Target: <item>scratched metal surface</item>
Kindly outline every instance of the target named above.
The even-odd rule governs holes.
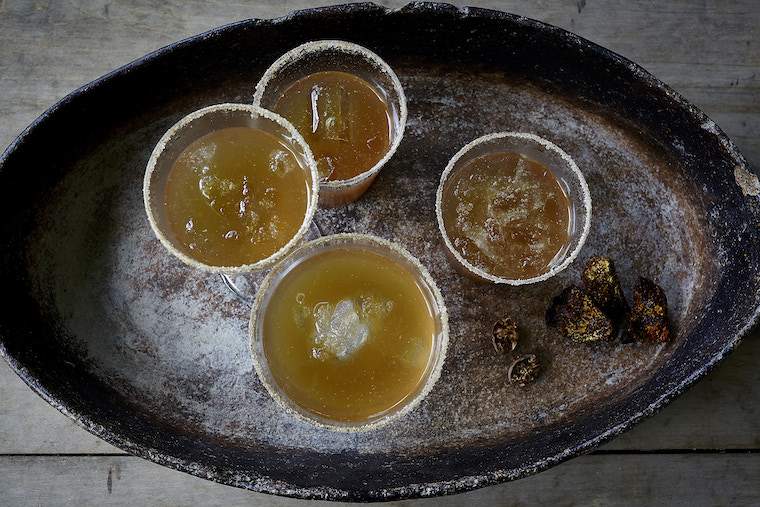
[[[681,390],[684,382],[701,373],[735,343],[756,308],[756,277],[734,291],[746,300],[733,306],[719,293],[727,275],[745,264],[756,270],[756,254],[736,252],[736,241],[757,242],[756,209],[742,202],[743,193],[755,191],[756,182],[744,175],[743,160],[713,123],[656,83],[640,107],[645,114],[659,100],[673,109],[674,129],[661,131],[614,102],[595,101],[593,82],[574,96],[562,80],[582,80],[583,65],[552,82],[543,69],[510,73],[488,53],[466,68],[445,64],[444,53],[406,52],[370,33],[367,43],[394,66],[409,97],[410,117],[404,142],[368,193],[354,205],[318,212],[317,221],[324,232],[369,232],[401,242],[427,266],[442,289],[451,318],[451,346],[442,377],[429,397],[408,417],[376,432],[352,435],[322,431],[282,414],[255,377],[248,351],[248,308],[224,288],[218,277],[190,270],[168,255],[151,234],[142,206],[141,183],[145,162],[155,142],[174,120],[194,109],[220,101],[251,101],[252,85],[270,60],[236,67],[220,80],[200,79],[180,93],[159,92],[162,102],[145,99],[144,109],[116,114],[107,131],[45,179],[37,208],[14,233],[23,251],[24,288],[55,333],[36,349],[19,352],[24,321],[4,327],[5,353],[16,367],[28,367],[27,380],[91,430],[130,451],[201,476],[257,490],[307,497],[372,499],[441,494],[525,475],[587,448],[617,432]],[[547,283],[521,288],[478,285],[458,275],[446,260],[434,220],[434,194],[439,175],[449,157],[462,145],[481,134],[501,130],[530,131],[549,138],[568,152],[587,176],[594,204],[591,235],[577,263]],[[667,289],[677,340],[669,346],[607,344],[587,347],[571,346],[543,325],[543,313],[549,298],[577,277],[583,261],[593,253],[613,256],[627,288],[639,273],[655,279]],[[506,358],[491,351],[488,333],[494,320],[505,314],[516,316],[524,332],[519,351],[539,351],[547,366],[538,383],[521,390],[506,383]],[[341,31],[344,19],[405,24],[428,20],[431,32],[440,34],[447,24],[462,20],[497,38],[491,19],[479,26],[476,13],[421,6],[390,16],[375,8],[337,8],[325,12],[333,24],[324,29],[325,37]],[[495,21],[518,29],[517,38],[590,51],[583,40],[503,15]],[[614,61],[609,69],[649,84],[647,74],[623,61]],[[304,14],[261,27],[295,33]],[[77,392],[62,398],[50,382],[76,370],[63,381]],[[188,45],[163,60],[187,66]],[[299,478],[300,471],[316,463],[324,469]],[[734,326],[722,339],[710,326]],[[264,48],[265,55],[287,50],[290,46]],[[498,468],[504,454],[515,455],[514,461]],[[414,476],[409,471],[428,465],[428,473]],[[52,350],[60,353],[60,371],[56,369]],[[701,356],[686,349],[702,344]],[[701,149],[699,135],[713,143]],[[80,384],[95,383],[91,394]],[[13,153],[3,162],[13,169]],[[471,39],[456,41],[466,50]]]
[[[411,114],[404,144],[369,192],[355,204],[335,210],[320,210],[316,220],[325,233],[353,231],[371,233],[400,242],[430,269],[444,294],[451,319],[451,347],[442,380],[419,410],[388,428],[356,436],[318,430],[283,413],[262,388],[251,365],[247,331],[249,312],[222,284],[219,277],[196,271],[176,261],[155,239],[146,221],[142,199],[142,164],[164,122],[104,144],[65,178],[44,210],[42,227],[33,233],[31,268],[43,278],[56,280],[53,292],[47,295],[64,320],[71,339],[64,343],[92,363],[92,373],[141,405],[160,412],[167,422],[245,446],[263,443],[322,451],[337,451],[351,447],[367,452],[436,448],[476,438],[519,438],[541,426],[559,421],[591,402],[599,403],[646,375],[672,348],[641,344],[580,347],[569,344],[542,323],[547,301],[569,283],[577,282],[582,261],[590,254],[608,254],[617,260],[624,282],[630,287],[638,273],[654,278],[667,289],[675,326],[685,333],[704,296],[705,281],[715,269],[707,252],[695,205],[679,182],[676,171],[655,149],[637,140],[631,133],[537,89],[490,76],[450,74],[444,88],[430,71],[400,66],[399,73],[409,97]],[[493,129],[538,132],[567,149],[587,175],[594,203],[593,229],[579,262],[568,272],[534,287],[514,288],[475,284],[457,273],[447,261],[432,210],[440,172],[454,151],[470,140]],[[518,353],[540,349],[550,364],[540,382],[523,390],[508,383],[505,377],[509,356],[495,354],[490,343],[490,326],[504,314],[516,317],[524,334]],[[461,114],[490,104],[488,124]],[[249,83],[242,82],[229,98],[243,96]],[[105,177],[97,178],[106,164],[113,167]],[[40,284],[40,299],[50,287]]]

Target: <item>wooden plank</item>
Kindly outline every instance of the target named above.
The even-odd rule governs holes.
[[[0,0],[0,92],[0,148],[4,146],[43,110],[72,89],[161,45],[224,23],[248,17],[272,17],[305,6],[308,2],[259,2],[255,6],[243,1],[216,0],[187,2],[179,0],[151,3],[72,2]],[[567,28],[638,61],[703,108],[735,139],[754,164],[760,168],[760,77],[760,11],[753,0],[715,3],[681,1],[658,4],[646,1],[564,2],[543,1],[531,2],[457,2],[499,8],[543,20]],[[718,448],[760,447],[760,374],[754,366],[760,359],[757,333],[710,377],[651,420],[608,445],[607,449]],[[35,396],[2,363],[0,371],[0,453],[84,453],[113,452],[113,448],[82,431]],[[382,3],[396,8],[405,2],[391,1]]]
[[[120,453],[121,451],[83,429],[51,406],[29,389],[17,375],[13,372],[5,361],[0,358],[0,454],[97,453]]]
[[[686,0],[657,3],[641,0],[555,2],[551,0],[525,1],[453,2],[501,9],[543,20],[575,32],[637,61],[706,111],[733,138],[755,166],[760,167],[760,14],[755,1],[693,2]],[[253,4],[240,0],[211,0],[114,3],[104,0],[77,2],[0,0],[0,118],[0,149],[48,106],[76,87],[157,47],[218,25],[249,17],[272,17],[319,2],[269,0]],[[759,454],[620,455],[587,456],[518,482],[427,502],[431,505],[452,506],[478,504],[621,505],[666,503],[676,505],[758,504]],[[136,458],[124,456],[5,456],[0,457],[0,505],[144,505],[305,505],[292,500],[254,494],[197,479]],[[754,332],[743,346],[706,379],[651,419],[605,446],[605,450],[709,448],[760,448],[760,348],[760,333]],[[0,360],[0,454],[115,453],[119,451],[81,429],[36,396]],[[385,6],[400,7],[404,1],[386,1]]]
[[[425,505],[447,507],[465,507],[473,505],[601,505],[610,507],[625,505],[681,505],[693,507],[719,505],[756,505],[760,500],[757,490],[757,478],[760,474],[760,454],[709,454],[705,455],[653,455],[585,456],[523,480],[458,495],[417,502],[391,502],[390,506]],[[3,493],[2,504],[8,506],[46,505],[109,506],[113,505],[230,506],[293,507],[306,505],[335,506],[348,504],[308,502],[253,493],[217,484],[174,471],[133,457],[0,457],[0,489]]]
[[[681,1],[658,4],[642,0],[632,1],[578,2],[458,1],[454,4],[496,8],[543,20],[570,30],[612,49],[645,66],[701,107],[733,137],[754,165],[760,165],[760,139],[756,134],[759,121],[756,115],[760,100],[760,13],[752,0],[713,3]],[[273,17],[309,5],[323,5],[330,2],[257,2],[255,6],[243,1],[224,2],[220,0],[187,2],[174,0],[158,3],[113,3],[102,0],[76,3],[41,1],[5,0],[0,9],[0,91],[0,112],[5,120],[0,127],[0,145],[4,145],[46,107],[72,89],[116,67],[170,42],[228,22],[250,17]],[[379,3],[398,8],[406,2],[393,0]]]
[[[667,406],[659,413],[604,446],[605,450],[703,449],[760,449],[760,370],[757,365],[760,360],[760,330],[755,330],[740,346],[736,351],[717,366],[715,370],[680,397]]]

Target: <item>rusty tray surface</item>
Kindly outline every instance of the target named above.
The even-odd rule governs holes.
[[[0,352],[33,390],[93,433],[131,453],[212,480],[257,491],[308,498],[379,500],[446,494],[522,477],[587,451],[648,416],[706,372],[737,344],[757,316],[760,250],[758,184],[735,147],[709,118],[638,66],[573,34],[535,21],[495,11],[416,3],[394,12],[367,3],[302,11],[280,19],[243,21],[173,44],[81,88],[47,111],[8,148],[0,159],[0,184],[13,191],[2,202],[2,285],[11,296],[0,321]],[[249,307],[225,288],[218,276],[190,269],[168,254],[152,234],[142,206],[142,180],[146,162],[157,140],[171,124],[195,109],[218,102],[250,102],[258,78],[279,55],[304,41],[329,38],[351,40],[378,52],[397,72],[409,100],[409,116],[404,141],[368,192],[357,203],[316,213],[316,222],[324,233],[355,231],[399,241],[428,268],[442,290],[450,315],[451,339],[441,380],[418,408],[400,420],[371,433],[348,434],[319,429],[284,414],[266,392],[254,373],[248,343]],[[552,140],[572,156],[587,178],[594,204],[591,234],[576,263],[545,283],[519,287],[481,285],[459,275],[447,261],[433,211],[438,179],[449,158],[468,141],[493,131],[529,131]],[[669,345],[607,343],[589,346],[572,345],[544,326],[543,315],[550,298],[570,283],[577,283],[583,262],[592,254],[612,256],[627,289],[640,274],[656,280],[667,292],[676,339]],[[508,358],[492,351],[490,328],[504,314],[517,317],[523,333],[518,352],[538,352],[545,361],[545,372],[537,383],[520,389],[506,381]]]

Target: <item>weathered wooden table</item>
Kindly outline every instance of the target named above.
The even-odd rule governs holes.
[[[552,505],[686,504],[691,505],[760,504],[760,339],[760,330],[753,332],[739,349],[710,375],[659,414],[595,452],[521,481],[445,498],[416,502],[428,505],[521,505],[533,503]],[[703,109],[729,134],[756,169],[760,167],[760,3],[756,0],[718,2],[677,0],[659,3],[641,0],[515,1],[454,2],[511,11],[564,27],[638,62]],[[162,45],[224,23],[250,17],[272,17],[314,4],[306,0],[248,2],[215,0],[111,2],[107,0],[0,0],[0,149],[4,147],[42,111],[71,90]],[[201,480],[130,456],[87,433],[37,397],[0,360],[0,505],[300,505],[306,502],[255,494]],[[404,2],[392,1],[383,3],[396,8]]]

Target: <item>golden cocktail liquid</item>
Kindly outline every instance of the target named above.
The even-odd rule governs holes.
[[[291,84],[276,101],[273,110],[291,122],[302,135],[312,151],[322,178],[328,180],[347,180],[370,169],[389,151],[391,135],[391,120],[386,102],[368,82],[352,74],[336,71],[326,71],[313,73]]]
[[[356,249],[337,249],[318,254],[297,265],[280,283],[269,301],[262,325],[264,351],[274,380],[289,398],[304,409],[332,420],[351,422],[365,421],[388,411],[416,393],[421,386],[431,354],[435,330],[433,314],[414,274],[393,260],[373,252]]]
[[[444,189],[442,208],[445,229],[456,250],[471,264],[493,275],[513,279],[531,278],[547,272],[555,258],[564,254],[569,244],[569,231],[571,204],[565,192],[550,169],[517,153],[509,152],[496,152],[482,155],[466,163],[450,177]]]
[[[248,127],[230,127],[211,132],[190,144],[179,156],[169,172],[164,197],[164,210],[175,242],[185,254],[203,263],[215,266],[237,266],[253,263],[270,256],[286,244],[296,233],[303,223],[310,195],[308,175],[289,148],[274,136],[262,130]]]

